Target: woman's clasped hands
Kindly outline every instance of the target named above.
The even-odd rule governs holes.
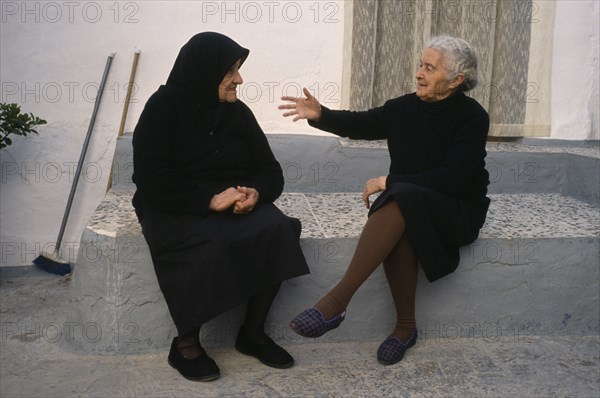
[[[233,213],[238,214],[245,214],[251,212],[259,201],[259,193],[256,189],[247,187],[238,186],[236,187],[231,187],[220,193],[213,196],[209,204],[209,209],[213,211],[220,212],[227,210],[233,206]]]

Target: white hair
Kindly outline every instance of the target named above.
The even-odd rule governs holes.
[[[446,66],[449,72],[449,80],[451,80],[461,72],[464,76],[464,82],[458,87],[458,91],[466,92],[476,87],[478,83],[477,70],[477,58],[475,52],[468,42],[461,39],[449,36],[438,36],[430,39],[425,47],[440,51],[444,56]]]

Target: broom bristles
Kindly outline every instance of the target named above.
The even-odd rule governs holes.
[[[33,261],[34,264],[45,271],[54,274],[61,275],[65,275],[71,273],[71,267],[69,263],[59,258],[56,252],[50,253],[45,252],[41,254],[35,259]]]

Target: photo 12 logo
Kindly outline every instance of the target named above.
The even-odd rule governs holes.
[[[265,101],[269,103],[278,103],[283,96],[296,97],[300,97],[304,96],[303,91],[304,86],[297,82],[287,82],[283,83],[279,82],[244,82],[238,89],[240,99],[248,103],[256,103]],[[324,83],[316,82],[311,85],[306,85],[312,95],[319,99],[322,104],[336,104],[340,102],[340,95],[341,91],[338,83],[334,82],[326,82]]]
[[[314,23],[339,23],[341,11],[339,2],[329,1],[297,1],[266,1],[262,2],[246,1],[202,1],[202,22],[240,23],[242,22],[255,24],[260,22],[277,23],[297,23],[305,21],[310,21]]]
[[[47,23],[51,24],[62,23],[97,23],[103,21],[115,23],[139,23],[138,19],[140,8],[139,3],[135,2],[119,2],[115,1],[109,2],[89,2],[67,1],[60,2],[46,1],[0,1],[1,19],[2,23],[13,22],[24,23]]]
[[[22,342],[35,343],[57,343],[62,340],[66,342],[72,342],[99,343],[102,339],[114,343],[119,343],[134,344],[139,343],[141,335],[140,330],[140,326],[134,322],[130,322],[123,324],[116,323],[104,328],[97,322],[77,323],[79,322],[66,322],[62,324],[51,322],[51,323],[29,322],[12,322],[2,322],[0,329],[0,341],[4,343],[11,339],[17,339]]]
[[[77,162],[66,162],[60,163],[53,161],[46,162],[23,162],[19,163],[13,162],[3,162],[1,165],[1,180],[3,184],[10,181],[18,181],[23,184],[44,183],[54,184],[64,180],[72,184],[76,172]],[[102,180],[103,172],[101,165],[95,162],[87,162],[82,165],[81,178],[88,183],[97,183]]]
[[[51,81],[43,82],[12,82],[6,81],[1,83],[0,97],[3,102],[34,103],[72,103],[83,101],[90,103],[94,103],[98,94],[100,83],[96,82],[81,82],[71,81],[55,82]],[[124,102],[130,83],[121,84],[120,82],[113,82],[106,86],[105,97],[116,103]],[[131,86],[131,97],[129,103],[136,103],[139,101],[135,97],[138,91],[138,85],[134,83]]]

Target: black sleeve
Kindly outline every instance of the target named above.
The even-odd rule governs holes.
[[[246,105],[242,103],[243,111],[243,116],[249,138],[249,142],[251,149],[251,167],[253,175],[247,185],[257,190],[260,195],[259,200],[262,202],[274,202],[281,194],[284,187],[284,181],[282,169],[278,161],[276,160],[265,135],[251,111]]]
[[[463,193],[475,174],[484,164],[486,140],[489,128],[489,116],[483,111],[465,118],[460,129],[455,135],[450,144],[446,155],[442,163],[441,167],[420,173],[403,175],[391,174],[387,177],[386,186],[398,182],[414,183],[423,186],[454,196],[459,196]]]
[[[178,112],[178,108],[175,101],[158,92],[149,99],[141,115],[133,135],[134,181],[138,190],[142,193],[143,201],[154,208],[168,212],[177,213],[205,214],[209,212],[208,206],[214,193],[209,186],[198,183],[187,178],[177,171],[174,165]]]
[[[348,137],[352,139],[377,140],[387,138],[387,133],[384,125],[383,118],[384,106],[361,112],[343,110],[341,111],[331,110],[323,106],[321,108],[321,117],[318,122],[312,121],[308,122],[310,126],[335,134],[342,137]]]

